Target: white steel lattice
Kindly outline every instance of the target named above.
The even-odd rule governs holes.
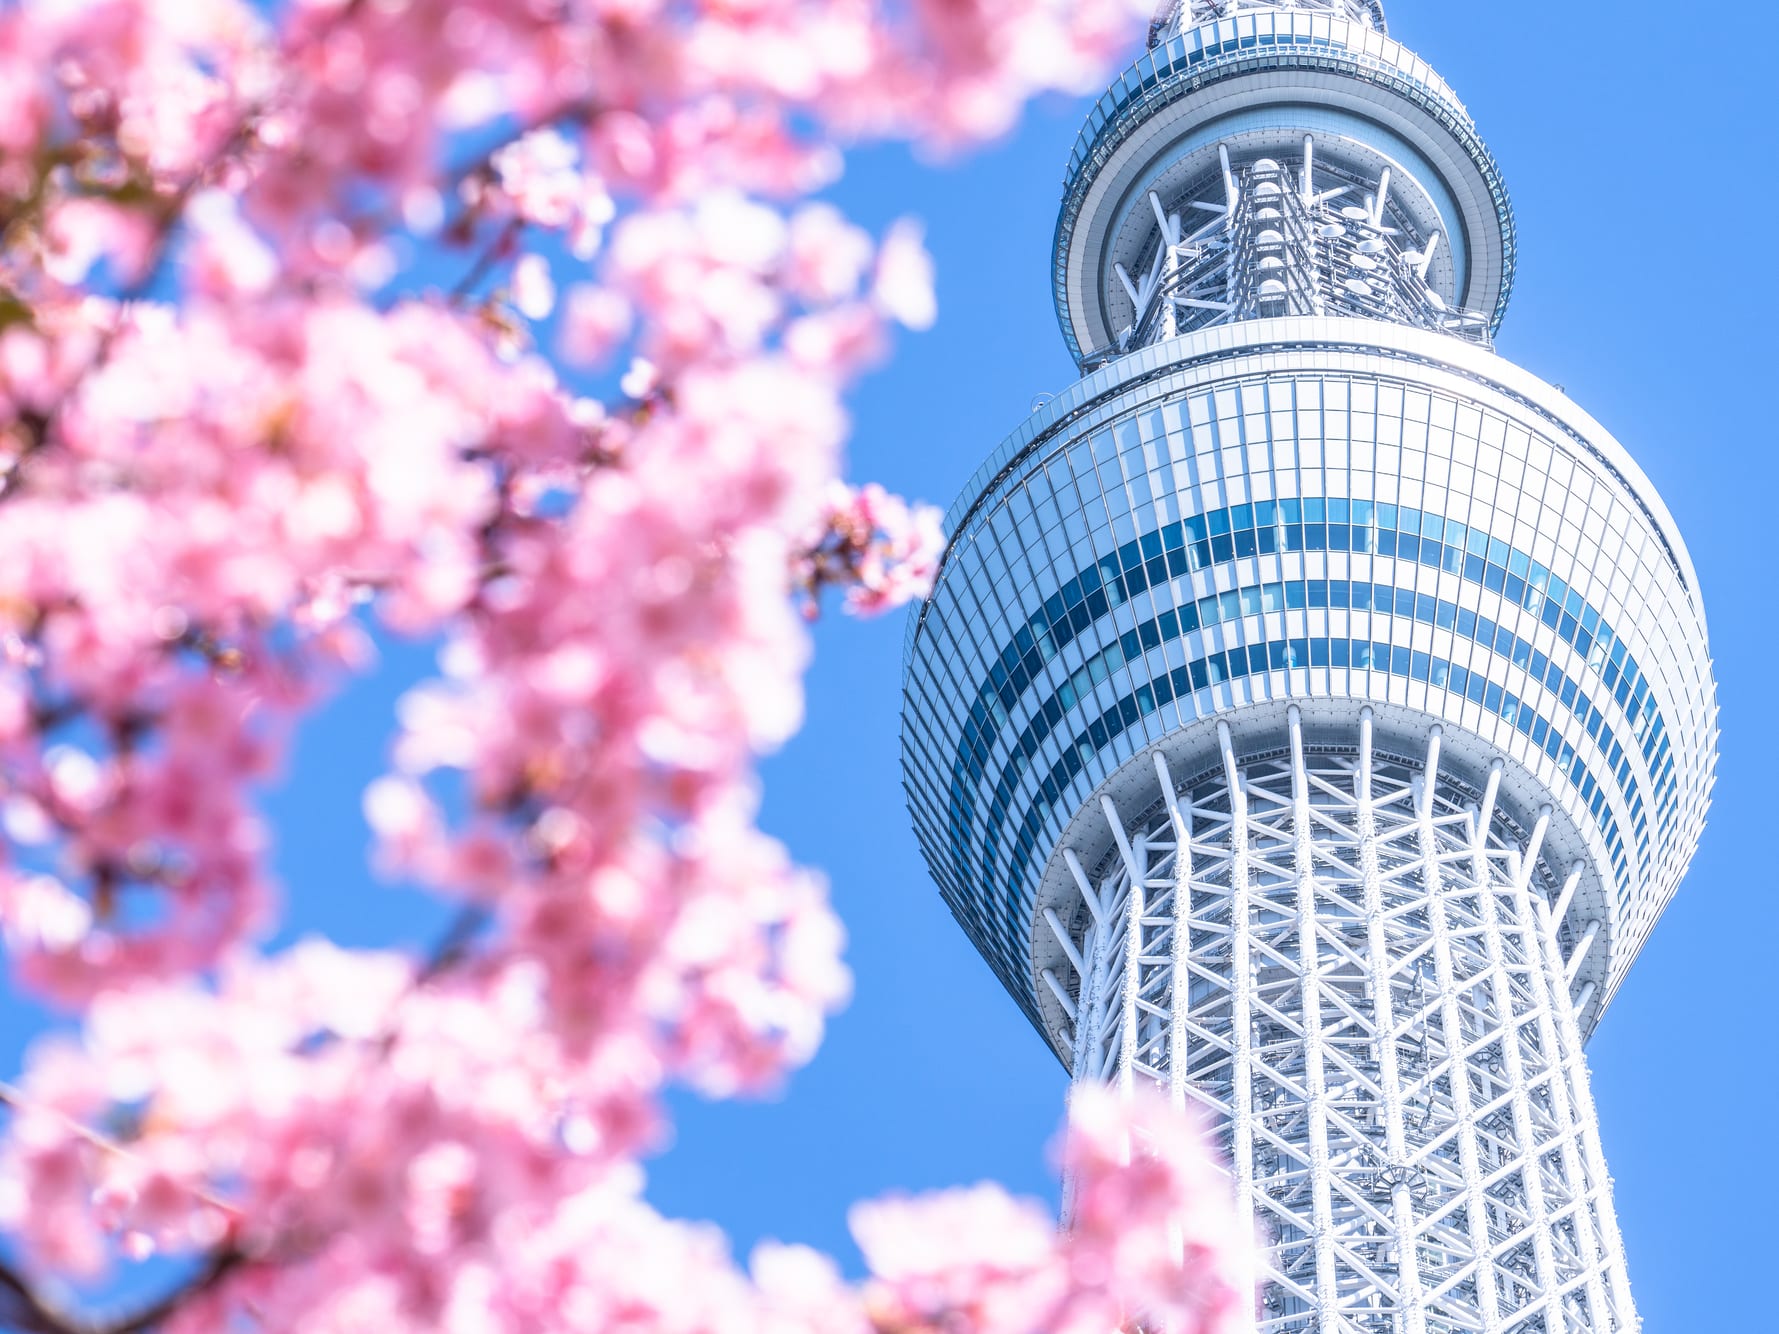
[[[1301,156],[1234,165],[1227,146],[1219,146],[1221,173],[1204,189],[1190,191],[1167,206],[1154,190],[1148,195],[1158,229],[1146,270],[1135,277],[1120,263],[1113,268],[1133,307],[1133,323],[1118,335],[1119,352],[1174,338],[1198,328],[1249,319],[1298,315],[1355,316],[1448,333],[1487,345],[1489,332],[1486,314],[1451,309],[1428,282],[1428,272],[1443,239],[1441,232],[1418,238],[1393,224],[1389,210],[1393,174],[1387,167],[1376,181],[1357,178],[1317,156],[1315,136],[1304,135]],[[1186,218],[1210,212],[1211,220],[1188,232]]]
[[[1548,811],[1524,835],[1498,807],[1499,762],[1478,792],[1440,769],[1441,730],[1433,728],[1419,757],[1374,753],[1370,710],[1358,717],[1345,744],[1306,747],[1301,718],[1291,710],[1287,752],[1240,760],[1228,724],[1220,726],[1220,765],[1182,786],[1157,753],[1155,801],[1143,812],[1101,801],[1116,847],[1098,879],[1065,850],[1082,898],[1072,923],[1047,914],[1078,976],[1044,975],[1072,1019],[1076,1080],[1153,1081],[1219,1116],[1241,1205],[1271,1242],[1257,1330],[1269,1334],[1562,1334],[1636,1329],[1564,961],[1549,906],[1579,875],[1557,876],[1540,858]]]

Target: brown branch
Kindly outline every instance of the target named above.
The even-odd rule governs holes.
[[[78,1327],[69,1323],[62,1315],[44,1303],[26,1281],[4,1262],[0,1262],[0,1326],[24,1334],[79,1334]]]
[[[95,1320],[61,1311],[38,1294],[27,1280],[6,1263],[0,1260],[0,1326],[24,1334],[148,1334],[198,1296],[210,1291],[247,1261],[244,1253],[231,1247],[217,1251],[190,1280],[149,1304],[119,1316]]]
[[[500,261],[512,253],[525,226],[523,219],[513,218],[508,221],[487,244],[477,257],[468,271],[451,290],[449,297],[451,304],[459,305],[468,299],[485,278],[493,271]]]
[[[127,1315],[77,1328],[81,1334],[147,1334],[192,1300],[216,1288],[230,1275],[246,1263],[246,1254],[230,1245],[216,1251],[201,1270],[188,1282],[147,1306]]]
[[[423,987],[455,968],[466,960],[475,942],[488,925],[491,915],[484,906],[473,904],[462,907],[441,938],[436,942],[415,978],[414,987]]]
[[[495,143],[468,160],[444,169],[443,179],[458,186],[472,177],[491,175],[496,157],[503,151],[538,130],[567,121],[585,122],[599,114],[598,104],[587,99],[577,99],[561,103],[502,137]],[[449,293],[451,304],[459,305],[469,298],[498,263],[512,253],[526,226],[523,218],[512,218],[507,221],[475,259],[470,269]],[[445,230],[447,235],[456,229],[474,228],[475,208],[465,209]]]

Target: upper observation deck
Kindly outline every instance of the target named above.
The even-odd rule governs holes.
[[[1183,314],[1179,333],[1211,323],[1276,314],[1363,315],[1337,299],[1288,309],[1246,307],[1223,291],[1177,292],[1167,284],[1190,268],[1225,268],[1259,291],[1251,240],[1268,227],[1235,228],[1246,171],[1262,161],[1283,167],[1302,183],[1297,195],[1310,211],[1329,209],[1367,223],[1417,283],[1426,287],[1435,309],[1485,337],[1499,325],[1510,293],[1515,260],[1514,219],[1502,176],[1459,99],[1427,63],[1384,34],[1382,8],[1365,0],[1302,0],[1296,4],[1195,0],[1162,11],[1150,48],[1093,107],[1071,156],[1054,246],[1053,292],[1065,339],[1079,363],[1088,367],[1143,343],[1141,324]],[[1354,275],[1294,267],[1303,291],[1337,292]]]
[[[1557,886],[1583,866],[1565,902],[1583,1030],[1591,1031],[1685,873],[1700,838],[1714,781],[1717,709],[1698,580],[1671,516],[1626,449],[1562,393],[1466,339],[1380,319],[1300,317],[1237,321],[1146,346],[1097,370],[1038,411],[977,470],[946,519],[950,541],[931,597],[910,624],[905,657],[904,780],[923,852],[948,904],[1014,996],[1045,1032],[1046,907],[1069,888],[1057,848],[1080,845],[1078,822],[1105,824],[1098,801],[1129,764],[1154,778],[1149,752],[1161,747],[1187,776],[1228,720],[1244,756],[1279,732],[1291,704],[1332,744],[1368,705],[1389,734],[1408,738],[1444,726],[1447,776],[1466,773],[1478,791],[1494,758],[1506,762],[1500,808],[1525,832],[1551,808],[1544,855]]]

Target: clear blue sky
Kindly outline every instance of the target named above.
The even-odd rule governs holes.
[[[1756,1203],[1779,1196],[1779,1154],[1740,1147],[1750,1134],[1775,1129],[1774,948],[1779,929],[1766,772],[1779,750],[1779,728],[1757,682],[1778,652],[1765,499],[1779,493],[1775,413],[1759,407],[1758,383],[1773,384],[1773,319],[1779,303],[1768,220],[1779,203],[1772,166],[1772,74],[1759,43],[1655,0],[1388,0],[1393,33],[1434,63],[1467,102],[1508,177],[1522,236],[1519,280],[1498,350],[1566,391],[1618,434],[1654,480],[1679,521],[1703,580],[1721,688],[1724,738],[1717,807],[1696,865],[1589,1050],[1638,1304],[1650,1330],[1753,1329],[1747,1285],[1720,1277],[1771,1225]],[[679,1098],[677,1144],[651,1166],[653,1198],[670,1213],[720,1222],[743,1251],[762,1236],[810,1242],[851,1256],[844,1211],[859,1196],[998,1179],[1026,1193],[1054,1193],[1045,1153],[1059,1117],[1064,1074],[964,941],[923,872],[899,791],[900,620],[861,625],[833,616],[820,627],[806,731],[767,767],[766,826],[828,875],[849,930],[858,993],[815,1063],[775,1103],[711,1105]],[[943,504],[1033,401],[1074,379],[1049,303],[1048,255],[1062,170],[1084,107],[1061,100],[1040,106],[1011,141],[941,169],[894,150],[856,153],[835,198],[874,227],[906,212],[923,216],[940,269],[941,319],[856,394],[852,473]],[[437,914],[367,875],[358,794],[380,768],[395,695],[429,664],[420,652],[397,652],[381,678],[353,689],[306,738],[273,811],[285,826],[279,860],[298,926],[369,944],[426,939]],[[34,1012],[14,1001],[0,1017],[0,1066],[10,1072]]]

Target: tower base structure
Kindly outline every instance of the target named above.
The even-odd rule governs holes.
[[[1402,1334],[1629,1329],[1632,1310],[1561,945],[1550,909],[1581,877],[1543,857],[1549,810],[1524,829],[1499,806],[1504,761],[1473,767],[1480,748],[1434,721],[1397,710],[1334,708],[1292,706],[1178,735],[1118,771],[1084,812],[1060,856],[1079,905],[1069,921],[1047,912],[1063,950],[1082,962],[1074,995],[1050,968],[1043,980],[1070,1016],[1071,1065],[1077,1081],[1153,1082],[1217,1116],[1241,1206],[1267,1242],[1259,1330]]]

